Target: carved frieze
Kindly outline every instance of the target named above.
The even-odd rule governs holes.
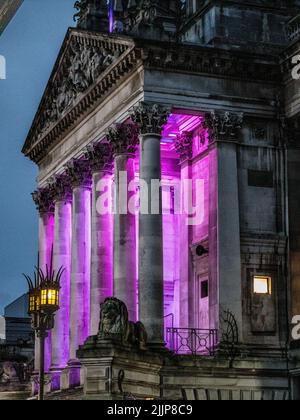
[[[132,120],[136,123],[139,128],[142,135],[150,134],[161,135],[163,127],[167,122],[168,118],[170,114],[170,110],[163,106],[157,104],[145,103],[141,102],[137,107],[132,110],[131,116]]]
[[[111,144],[102,142],[103,143],[95,143],[87,146],[85,153],[85,158],[89,161],[92,172],[99,171],[106,171],[110,172],[112,170],[113,162],[113,155],[112,148]]]
[[[101,48],[94,46],[90,46],[74,41],[70,46],[68,61],[68,65],[65,71],[65,75],[58,80],[54,82],[51,94],[51,99],[45,109],[44,115],[40,122],[40,132],[39,137],[43,136],[43,133],[63,115],[65,111],[73,106],[78,96],[85,91],[95,82],[99,75],[105,71],[113,62],[117,60],[119,53],[118,51],[113,51],[108,48]]]
[[[55,212],[54,211],[54,207],[52,191],[50,187],[44,187],[46,188],[41,188],[32,193],[32,198],[36,205],[36,207],[40,214],[51,213]]]
[[[117,124],[111,127],[108,131],[107,136],[107,140],[111,146],[113,151],[113,155],[118,155],[126,153],[131,154],[135,154],[139,141],[138,130],[137,126],[131,122],[126,122],[121,124]]]
[[[72,187],[88,187],[88,189],[91,185],[91,173],[90,166],[88,161],[84,159],[71,159],[66,165],[66,173],[70,180]]]
[[[49,184],[51,189],[52,196],[54,201],[71,201],[72,199],[72,188],[71,184],[70,179],[66,174],[61,174],[63,175],[56,175],[52,177]]]
[[[67,130],[105,95],[121,77],[123,77],[130,71],[137,59],[136,52],[133,48],[133,41],[128,39],[111,38],[99,33],[93,34],[70,29],[58,58],[52,75],[49,81],[39,108],[23,148],[23,153],[37,163],[46,155],[48,148],[66,134]]]
[[[210,143],[217,141],[234,141],[238,140],[239,133],[242,127],[244,118],[243,113],[237,113],[239,114],[228,112],[221,112],[211,111],[210,113],[206,113],[203,123],[203,127],[208,130]]]
[[[193,133],[189,132],[184,132],[180,134],[176,137],[175,144],[175,148],[178,155],[179,153],[181,163],[192,158],[193,154]]]
[[[166,39],[166,40],[175,39],[178,34],[179,27],[183,20],[184,14],[182,8],[178,7],[179,3],[171,2],[167,0],[133,0],[123,1],[120,8],[120,2],[115,2],[114,9],[114,32],[125,33],[131,35],[138,35],[144,38],[159,39],[159,40]]]

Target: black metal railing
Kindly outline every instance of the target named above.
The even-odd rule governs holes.
[[[214,329],[206,329],[184,328],[167,328],[166,332],[167,340],[167,345],[171,351],[178,355],[210,356],[214,356],[218,345],[218,331]]]
[[[286,27],[286,31],[289,41],[293,42],[299,39],[300,37],[300,15],[298,15],[289,21]]]

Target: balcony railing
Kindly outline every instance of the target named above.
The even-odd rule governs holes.
[[[213,329],[201,329],[175,328],[167,328],[166,333],[166,339],[168,347],[173,352],[178,355],[208,356],[214,356],[218,345],[218,331]]]
[[[287,36],[289,40],[289,41],[293,42],[299,39],[300,37],[300,15],[298,15],[290,21],[288,23],[286,28]]]

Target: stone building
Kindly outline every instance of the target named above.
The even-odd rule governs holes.
[[[111,1],[91,0],[77,2],[77,27],[69,29],[22,152],[39,166],[38,189],[33,195],[39,211],[39,247],[41,268],[47,265],[53,246],[55,268],[64,267],[60,306],[54,329],[47,342],[47,370],[52,379],[49,391],[84,385],[85,398],[117,397],[118,370],[125,369],[127,391],[142,397],[181,399],[299,399],[299,364],[297,342],[291,342],[290,327],[293,316],[300,314],[300,216],[299,86],[300,81],[293,78],[293,57],[299,53],[298,1],[216,1],[211,0]],[[148,332],[149,353],[142,354],[99,343],[97,352],[82,347],[88,337],[98,335],[99,304],[112,295],[126,303],[131,321],[141,320]],[[156,195],[147,193],[145,185],[156,190]],[[112,203],[115,211],[101,211]],[[126,211],[131,206],[141,212]],[[170,352],[162,351],[165,343]]]
[[[0,35],[5,29],[18,10],[21,5],[23,1],[24,0],[0,0]]]

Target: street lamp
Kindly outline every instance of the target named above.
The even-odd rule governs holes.
[[[60,281],[64,270],[61,266],[57,273],[53,268],[53,252],[52,250],[50,268],[47,265],[45,274],[39,266],[35,268],[34,276],[33,280],[28,276],[24,274],[28,284],[29,290],[28,294],[29,296],[28,313],[32,319],[32,325],[40,344],[39,383],[39,391],[38,400],[44,400],[44,372],[45,350],[45,339],[48,335],[48,332],[54,328],[54,321],[55,313],[59,308],[59,299]]]

